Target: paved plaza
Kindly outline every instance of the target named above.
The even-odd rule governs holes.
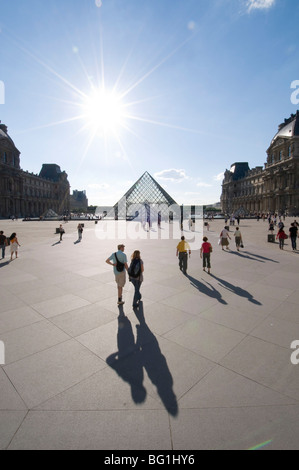
[[[158,232],[146,233],[149,239],[135,240],[102,240],[96,236],[102,222],[86,221],[82,243],[77,243],[77,222],[73,221],[64,225],[66,233],[61,244],[55,232],[57,222],[0,221],[0,228],[7,236],[16,231],[21,246],[18,259],[11,261],[8,248],[5,260],[0,261],[0,340],[5,344],[5,365],[0,368],[0,449],[198,450],[203,449],[299,449],[299,366],[291,363],[291,343],[299,338],[299,252],[293,252],[289,239],[283,252],[276,244],[267,243],[268,223],[245,219],[240,225],[245,247],[239,254],[231,240],[231,251],[222,251],[218,244],[219,234],[224,225],[224,220],[216,220],[210,224],[210,232],[204,231],[213,247],[211,276],[203,272],[199,252],[192,252],[186,277],[180,272],[175,254],[178,241],[154,239]],[[132,311],[133,285],[126,283],[123,308],[117,306],[117,291],[112,270],[105,262],[119,243],[125,241],[127,256],[139,248],[145,264],[145,279],[142,287],[143,301],[137,314]],[[286,219],[287,230],[293,219]]]

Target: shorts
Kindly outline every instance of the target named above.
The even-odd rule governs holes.
[[[115,274],[115,280],[117,284],[118,287],[124,287],[126,282],[126,272],[125,270],[119,273]]]

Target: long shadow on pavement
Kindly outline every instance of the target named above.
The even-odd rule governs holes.
[[[0,268],[4,267],[10,264],[10,261],[3,261],[5,262],[0,262]]]
[[[248,259],[254,261],[260,262],[261,263],[265,263],[265,261],[263,260],[258,259],[251,257],[253,256],[248,256],[248,252],[246,255],[245,252],[241,252],[235,251],[230,250],[229,253],[237,256],[241,258]]]
[[[134,311],[140,324],[136,325],[137,333],[136,344],[131,322],[120,309],[120,314],[118,318],[118,330],[117,337],[118,351],[107,358],[106,362],[110,367],[114,369],[121,378],[130,385],[132,398],[136,404],[145,402],[147,392],[143,384],[145,370],[148,376],[156,388],[166,410],[173,416],[178,415],[178,404],[173,389],[173,379],[167,364],[167,362],[160,349],[158,341],[147,325],[145,320],[142,301],[140,302],[139,309]]]
[[[256,305],[262,305],[258,300],[254,299],[254,296],[244,289],[240,287],[234,285],[225,280],[218,277],[212,274],[211,273],[211,277],[212,277],[218,281],[224,288],[237,295],[241,297],[247,298],[248,300],[249,301]]]
[[[243,252],[249,255],[254,256],[256,258],[258,258],[262,260],[269,261],[274,263],[279,264],[279,262],[275,260],[259,255],[255,254],[256,253],[251,253],[247,251]]]
[[[210,287],[210,288],[205,284],[196,279],[188,274],[186,276],[190,281],[191,285],[196,288],[202,293],[208,296],[216,299],[222,304],[227,305],[227,303],[222,297],[221,293],[215,289],[215,288],[212,284],[208,283],[207,283]]]
[[[239,252],[237,251],[230,251],[230,254],[236,255],[240,257],[241,258],[243,258],[255,261],[264,263],[267,261],[268,261],[279,264],[279,262],[275,260],[265,257],[246,251]]]

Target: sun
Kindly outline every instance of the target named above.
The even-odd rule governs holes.
[[[92,129],[94,134],[98,133],[101,134],[117,133],[121,126],[123,126],[125,117],[125,107],[120,95],[118,95],[113,91],[106,90],[105,88],[101,88],[92,91],[89,96],[86,96],[82,105],[83,117],[87,126]]]

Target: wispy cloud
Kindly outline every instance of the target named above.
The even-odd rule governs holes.
[[[248,12],[252,11],[253,10],[265,10],[269,9],[275,5],[276,0],[247,0],[247,4]]]
[[[196,186],[205,188],[209,187],[212,187],[212,185],[204,182],[200,182],[196,184],[198,185]]]
[[[167,181],[178,182],[180,182],[188,179],[188,177],[184,169],[168,169],[154,174],[155,178]]]

